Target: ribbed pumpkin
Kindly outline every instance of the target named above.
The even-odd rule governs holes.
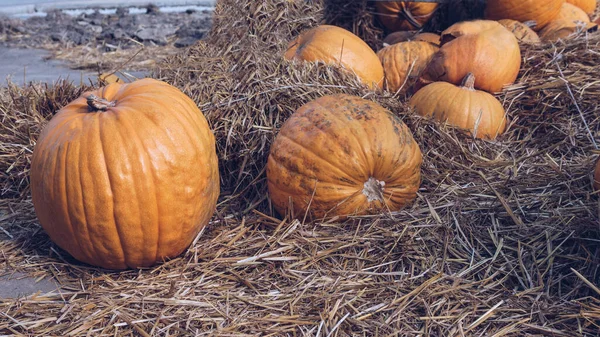
[[[150,266],[164,259],[177,256],[188,247],[202,227],[206,225],[213,214],[220,191],[218,165],[214,137],[205,118],[192,100],[176,88],[164,82],[151,79],[143,79],[128,84],[114,83],[83,95],[60,110],[45,127],[36,143],[31,164],[31,190],[34,207],[41,225],[55,243],[78,260],[97,266],[112,269],[123,269]]]
[[[374,1],[377,16],[382,23],[388,30],[393,32],[401,30],[412,30],[421,28],[431,17],[439,5],[436,3],[414,2],[408,1]]]
[[[568,3],[564,3],[561,8],[561,10],[557,16],[553,21],[568,20],[573,21],[590,22],[590,19],[587,13],[580,8],[572,4]]]
[[[398,210],[414,199],[420,184],[422,154],[409,129],[400,119],[376,103],[354,96],[338,94],[318,98],[300,107],[283,125],[271,147],[266,170],[269,194],[275,208],[282,216],[291,205],[296,217],[302,218],[307,210],[315,218],[368,214]]]
[[[446,123],[460,128],[469,130],[472,135],[478,138],[493,139],[505,131],[506,124],[505,111],[501,103],[493,96],[487,92],[475,90],[473,86],[475,79],[473,75],[468,73],[460,87],[446,82],[435,82],[421,89],[411,97],[409,104],[419,115],[433,118],[439,122]]]
[[[346,69],[357,75],[361,80],[365,84],[372,88],[381,88],[383,84],[384,73],[383,68],[375,52],[362,40],[357,36],[349,31],[339,27],[330,25],[321,25],[303,32],[295,39],[289,43],[288,48],[284,56],[289,60],[300,60],[312,62],[322,62],[328,64],[342,65]]]
[[[571,20],[557,20],[553,21],[545,27],[539,33],[540,38],[544,41],[548,42],[552,42],[556,41],[560,39],[569,39],[573,37],[578,33],[582,33],[586,32],[590,33],[594,32],[598,30],[598,25],[594,23],[588,22],[587,23],[581,22],[575,22]]]
[[[431,43],[439,47],[440,43],[440,36],[434,33],[425,32],[423,33],[417,33],[413,31],[397,31],[386,36],[383,40],[384,44],[391,45],[402,42],[411,41],[422,41]]]
[[[536,32],[530,28],[527,24],[515,20],[507,19],[502,19],[497,22],[501,24],[506,28],[514,34],[518,41],[523,43],[530,44],[537,44],[541,42],[541,40]]]
[[[555,19],[561,9],[561,7],[565,0],[487,0],[484,17],[491,20],[510,19],[516,20],[522,22],[531,21],[535,21],[534,31],[542,28],[551,21]]]
[[[580,8],[589,15],[591,15],[595,12],[597,4],[597,0],[566,0],[566,2],[574,5]]]
[[[407,41],[388,46],[382,49],[377,53],[384,67],[386,89],[390,91],[395,92],[402,88],[407,88],[412,86],[422,71],[427,65],[433,55],[439,48],[430,43],[421,41]]]
[[[441,47],[424,70],[419,81],[417,88],[438,81],[444,81],[459,85],[467,73],[473,73],[475,77],[475,88],[491,92],[501,91],[504,85],[514,83],[519,71],[521,63],[521,56],[518,41],[512,33],[498,22],[486,20],[476,20],[454,24],[441,34]]]

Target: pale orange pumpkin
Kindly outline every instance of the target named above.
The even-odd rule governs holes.
[[[539,32],[539,35],[542,40],[546,42],[554,42],[560,39],[565,40],[577,36],[577,34],[590,33],[596,32],[598,29],[598,25],[594,23],[588,22],[587,23],[581,22],[577,22],[570,20],[557,20],[551,22]]]
[[[541,42],[541,40],[536,32],[530,28],[527,24],[515,20],[507,19],[502,19],[497,22],[501,24],[506,28],[514,34],[518,41],[523,43],[530,44],[537,44]]]
[[[387,29],[393,32],[401,30],[412,30],[421,28],[431,17],[439,5],[436,3],[416,2],[406,1],[377,1],[374,2],[378,18]]]
[[[330,25],[321,25],[303,32],[295,39],[288,44],[288,48],[284,56],[288,60],[299,60],[313,62],[322,62],[326,64],[340,65],[345,69],[354,73],[363,83],[372,88],[381,88],[383,84],[384,74],[383,67],[376,54],[366,43],[357,36],[349,31],[339,27]]]
[[[485,139],[494,139],[505,131],[506,125],[505,111],[501,103],[492,95],[484,91],[475,90],[473,86],[475,79],[473,74],[467,74],[462,84],[458,86],[445,82],[435,82],[421,89],[411,97],[409,104],[419,115],[433,118],[437,121],[467,130],[475,137]]]
[[[31,190],[34,207],[41,225],[55,243],[78,260],[97,266],[112,269],[121,269],[149,266],[182,253],[211,218],[220,192],[218,165],[214,137],[205,118],[192,100],[176,88],[164,82],[152,79],[143,79],[127,84],[113,83],[94,91],[86,93],[60,110],[45,127],[36,143],[31,164]]]
[[[433,55],[439,48],[429,42],[417,41],[407,41],[388,46],[382,49],[377,53],[383,65],[385,77],[386,89],[390,91],[395,92],[403,88],[411,87],[422,71],[427,65]]]
[[[321,97],[302,106],[284,123],[271,147],[266,170],[269,194],[274,208],[283,216],[291,205],[296,217],[303,218],[306,212],[316,218],[368,214],[399,210],[414,199],[420,184],[422,154],[409,129],[399,118],[376,103],[359,97],[342,94]]]
[[[564,3],[561,8],[561,10],[557,16],[553,21],[567,20],[572,21],[590,22],[590,19],[587,13],[580,8],[572,4],[568,3]]]
[[[521,64],[521,56],[518,41],[513,33],[496,21],[482,20],[476,20],[454,24],[441,34],[441,48],[432,58],[430,62],[423,71],[418,83],[417,89],[427,84],[439,81],[444,81],[459,85],[467,73],[473,73],[475,77],[475,88],[491,92],[500,92],[504,85],[512,84],[516,80]]]
[[[566,2],[574,5],[580,8],[589,15],[591,15],[595,12],[597,5],[597,0],[566,0]]]
[[[522,22],[531,21],[535,22],[534,30],[538,30],[542,28],[551,21],[558,15],[565,0],[487,0],[484,17],[491,20],[510,19]]]

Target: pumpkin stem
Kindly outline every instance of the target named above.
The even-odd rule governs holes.
[[[372,177],[370,177],[364,184],[362,193],[367,197],[367,201],[370,202],[377,201],[384,202],[383,194],[385,183],[384,181],[380,181]]]
[[[469,90],[474,91],[475,76],[471,73],[469,72],[464,78],[461,84],[461,88],[462,87]]]
[[[116,106],[116,101],[109,101],[103,98],[101,98],[93,94],[90,94],[87,98],[87,102],[90,112],[104,111],[108,110],[108,108]]]

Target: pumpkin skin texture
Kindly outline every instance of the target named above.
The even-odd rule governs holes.
[[[383,48],[377,53],[382,63],[384,68],[386,87],[390,92],[395,92],[403,88],[411,87],[422,71],[425,68],[435,52],[440,49],[429,42],[417,41],[408,41],[399,43]]]
[[[513,33],[519,42],[527,44],[537,44],[541,43],[541,40],[536,32],[529,27],[525,24],[515,20],[506,19],[502,19],[497,22],[501,24],[506,28]]]
[[[487,0],[484,15],[485,18],[490,20],[511,19],[522,22],[531,21],[535,21],[535,26],[532,28],[537,31],[542,28],[551,21],[558,15],[565,0]]]
[[[411,2],[393,1],[375,1],[375,7],[377,11],[377,16],[386,29],[392,32],[418,29],[429,20],[439,5],[436,3]]]
[[[383,68],[375,52],[362,40],[357,36],[349,31],[339,27],[330,25],[322,25],[310,29],[302,33],[295,39],[288,44],[288,48],[284,56],[286,60],[299,60],[313,62],[322,62],[328,64],[342,65],[346,69],[354,73],[367,85],[371,88],[381,88],[383,84],[384,73]]]
[[[582,9],[586,14],[591,15],[595,12],[597,5],[597,0],[566,0],[566,2],[574,5]]]
[[[457,86],[444,82],[433,83],[421,89],[412,96],[409,102],[409,106],[422,116],[431,117],[440,122],[449,124],[460,128],[469,130],[470,134],[477,138],[486,139],[494,139],[505,131],[506,125],[505,111],[501,103],[493,96],[487,92],[475,90],[473,86],[474,79],[472,74],[468,74],[461,86]]]
[[[576,6],[569,3],[564,3],[561,8],[561,10],[557,16],[553,21],[565,20],[576,21],[587,22],[591,22],[589,17],[587,13],[580,8]]]
[[[521,55],[518,41],[514,35],[497,21],[477,20],[454,24],[441,34],[441,48],[433,57],[422,74],[418,84],[417,89],[433,82],[444,81],[459,85],[467,73],[473,73],[476,79],[475,88],[491,92],[500,92],[504,85],[512,84],[517,78],[521,63]]]
[[[150,266],[164,259],[177,256],[189,246],[201,228],[207,224],[213,214],[220,191],[218,165],[214,137],[206,120],[193,101],[176,88],[164,82],[151,79],[143,79],[127,84],[113,83],[92,92],[87,92],[60,110],[44,128],[34,149],[31,168],[31,190],[34,207],[41,225],[55,243],[79,261],[109,269],[123,269]]]
[[[376,103],[354,96],[339,94],[321,97],[302,106],[285,122],[271,147],[266,170],[270,198],[277,212],[284,215],[291,202],[296,217],[303,218],[306,213],[315,218],[368,214],[398,210],[414,199],[420,184],[422,154],[409,129],[401,120]]]
[[[564,40],[577,36],[572,34],[574,34],[580,31],[586,31],[589,33],[597,31],[598,25],[594,23],[590,23],[576,22],[569,20],[557,20],[552,22],[539,32],[539,35],[542,40],[546,42],[554,42],[560,39]]]

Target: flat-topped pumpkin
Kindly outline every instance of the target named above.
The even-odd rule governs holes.
[[[55,243],[77,259],[92,265],[113,269],[144,267],[178,255],[188,247],[202,227],[206,225],[214,212],[220,191],[218,165],[214,137],[204,116],[192,100],[176,88],[166,83],[152,79],[143,79],[128,84],[113,83],[94,91],[86,93],[60,110],[45,127],[36,143],[31,164],[31,190],[34,207],[41,225]]]

